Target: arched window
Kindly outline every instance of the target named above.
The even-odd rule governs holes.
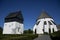
[[[41,22],[39,21],[35,24],[37,25]]]
[[[47,25],[46,21],[44,21],[44,25]]]
[[[49,21],[48,20],[49,25],[51,25],[53,24]]]

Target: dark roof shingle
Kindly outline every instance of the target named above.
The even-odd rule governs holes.
[[[48,12],[42,11],[41,15],[37,18],[39,19],[46,18],[52,18],[46,13]]]
[[[23,17],[21,13],[21,11],[17,11],[19,12],[13,12],[11,13],[7,16],[5,17],[8,18],[19,17],[21,19],[23,19]]]
[[[16,21],[22,23],[23,23],[24,20],[22,15],[21,12],[22,11],[16,11],[18,12],[13,12],[9,14],[9,15],[5,17],[5,22],[9,22]]]

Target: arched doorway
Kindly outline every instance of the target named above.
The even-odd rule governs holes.
[[[35,30],[35,35],[36,33],[36,28]]]
[[[54,32],[54,27],[53,29],[53,34]]]
[[[49,27],[49,34],[51,34],[51,29]]]

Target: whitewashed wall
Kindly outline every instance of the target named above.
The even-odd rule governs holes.
[[[36,29],[36,34],[44,34],[44,32],[45,32],[49,33],[49,28],[52,29],[50,30],[52,34],[53,33],[53,29],[54,27],[54,31],[58,31],[56,25],[51,22],[52,24],[53,25],[49,25],[48,21],[52,21],[50,20],[55,21],[51,18],[44,18],[46,19],[41,19],[37,20],[37,22],[40,21],[40,22],[37,26],[35,23],[33,30],[34,33],[35,31],[34,30]],[[46,21],[47,25],[44,25],[44,21]],[[44,28],[44,31],[43,30]]]
[[[23,24],[17,22],[7,22],[7,23],[4,23],[3,34],[23,34],[23,30],[25,29],[23,28]],[[21,28],[19,29],[19,28]],[[18,31],[19,30],[19,31]]]

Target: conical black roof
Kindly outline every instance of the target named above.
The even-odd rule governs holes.
[[[5,17],[5,22],[10,22],[15,21],[22,22],[24,20],[22,15],[21,11],[16,11],[18,12],[13,12],[9,14],[9,15]]]
[[[39,19],[46,18],[51,18],[47,13],[46,11],[42,11],[41,15],[37,18]]]

